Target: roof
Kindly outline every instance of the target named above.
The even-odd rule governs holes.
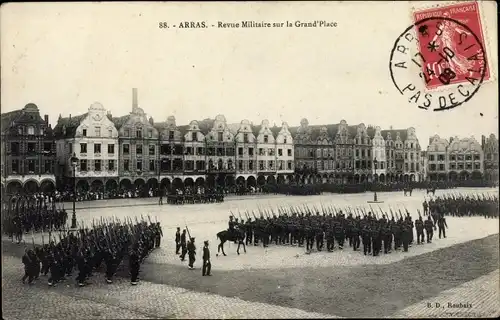
[[[65,138],[74,137],[76,130],[80,124],[82,120],[83,120],[87,117],[88,113],[84,113],[84,114],[72,117],[63,118],[59,117],[58,121],[54,129],[54,134],[56,138]]]
[[[22,115],[22,110],[15,110],[2,114],[1,115],[1,130],[2,134],[4,132],[11,127],[12,123]]]
[[[382,130],[381,133],[385,140],[386,138],[387,140],[387,135],[390,131],[392,140],[396,140],[397,133],[399,133],[402,141],[405,141],[407,137],[407,129],[398,129],[394,130]]]
[[[127,122],[130,117],[130,114],[127,115],[119,117],[112,117],[111,121],[113,122],[117,130],[121,130],[119,129]]]

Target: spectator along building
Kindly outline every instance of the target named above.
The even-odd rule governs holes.
[[[9,194],[16,194],[24,192],[31,193],[42,191],[49,192],[55,189],[56,182],[54,172],[55,168],[56,150],[52,129],[47,115],[42,119],[38,108],[34,103],[29,103],[24,108],[5,113],[1,115],[1,177],[2,195]]]

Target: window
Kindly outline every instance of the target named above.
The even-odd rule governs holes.
[[[223,137],[223,132],[218,132],[218,141],[223,141],[224,140]]]
[[[240,170],[244,170],[243,167],[243,160],[238,160],[238,164],[237,162],[238,168],[236,169]]]
[[[367,149],[367,156],[370,157],[371,157],[371,149]]]
[[[255,170],[254,169],[254,161],[252,160],[249,161],[248,169],[251,171]]]
[[[238,149],[238,156],[243,156],[243,148],[241,147],[239,148]]]
[[[200,155],[204,155],[204,148],[200,147],[198,147],[197,150],[197,154]]]
[[[434,155],[429,155],[429,161],[434,161]]]
[[[115,160],[108,160],[108,171],[114,171],[115,169]]]
[[[19,142],[11,142],[11,154],[16,155],[18,155],[20,150],[19,146]]]
[[[69,153],[72,154],[73,152],[73,147],[72,143],[69,143],[68,145],[69,149]]]
[[[439,169],[440,171],[444,171],[445,169],[445,168],[444,164],[439,164]]]
[[[36,151],[36,143],[28,143],[28,153],[35,153]]]
[[[155,171],[155,160],[149,160],[149,171]]]
[[[28,128],[28,135],[34,135],[35,131],[34,133],[34,127],[30,126]]]
[[[142,155],[142,146],[143,145],[139,144],[137,145],[136,146],[136,153],[140,155]]]
[[[175,132],[173,131],[169,131],[169,140],[173,140],[175,136]]]
[[[98,127],[93,128],[95,129],[95,136],[97,137],[101,137],[101,129],[102,128]]]
[[[94,144],[94,153],[99,154],[101,153],[101,144]]]
[[[130,135],[130,130],[128,129],[124,129],[124,135],[125,137],[129,137]]]
[[[12,168],[12,173],[15,174],[19,173],[19,160],[12,160],[11,164]]]
[[[198,141],[197,136],[198,138],[197,132],[193,132],[191,133],[192,137],[192,141]]]
[[[278,156],[282,156],[283,154],[282,150],[283,151],[282,149],[278,149]]]
[[[270,170],[274,170],[274,161],[270,160],[272,161],[269,161],[269,168]]]
[[[274,156],[275,154],[275,150],[273,148],[269,148],[268,151],[270,156]]]
[[[243,138],[244,143],[248,143],[248,134],[246,133],[244,133],[244,140]]]
[[[48,160],[45,160],[44,165],[44,171],[46,174],[51,173],[52,173],[52,161]]]
[[[149,155],[155,155],[155,145],[151,144],[149,146]]]
[[[141,128],[137,128],[136,131],[136,138],[142,138],[142,130]]]
[[[148,138],[152,138],[153,136],[153,131],[150,129],[148,129]]]
[[[82,132],[82,134],[85,138],[87,135],[87,129],[83,129]]]
[[[124,171],[129,171],[130,167],[129,169],[130,165],[130,161],[127,159],[125,159],[124,162]]]
[[[87,144],[85,143],[80,143],[80,153],[87,153]]]
[[[258,155],[262,156],[265,155],[264,150],[263,148],[259,148],[258,151]]]
[[[23,134],[23,127],[18,127],[18,134],[21,135]]]
[[[123,154],[129,154],[130,150],[129,151],[129,147],[130,149],[129,144],[123,144]]]
[[[283,143],[286,144],[287,144],[287,139],[285,137]]]
[[[108,144],[108,154],[114,154],[114,146],[116,145],[112,144]]]
[[[138,160],[136,163],[136,170],[138,171],[142,171],[142,160]]]
[[[291,157],[292,155],[292,149],[288,149],[288,156]]]
[[[467,163],[466,166],[467,171],[468,170],[472,170],[472,163]]]
[[[94,171],[99,172],[102,170],[101,165],[101,160],[95,160],[94,165],[95,163],[95,166]]]
[[[50,152],[52,148],[52,143],[49,142],[47,143],[48,142],[44,143],[44,152]]]
[[[264,161],[263,160],[259,160],[259,170],[264,170]]]
[[[253,156],[254,152],[254,149],[253,148],[249,148],[248,150],[249,156]]]
[[[87,160],[85,159],[81,159],[80,162],[80,171],[86,172],[87,170]]]
[[[292,161],[288,161],[287,164],[287,168],[288,170],[292,170]]]
[[[359,151],[357,148],[355,151],[355,156],[358,157],[359,157]]]
[[[112,129],[108,129],[108,137],[112,138],[111,137],[113,136],[113,132]]]
[[[264,143],[268,143],[268,135],[264,135]]]
[[[480,161],[480,155],[478,154],[474,154],[474,160],[478,161],[479,159]]]

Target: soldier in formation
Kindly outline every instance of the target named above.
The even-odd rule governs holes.
[[[158,237],[161,237],[161,229],[158,223],[147,222],[143,219],[134,223],[129,219],[123,222],[114,219],[110,221],[102,220],[98,223],[93,222],[91,229],[83,227],[73,233],[69,232],[64,234],[60,230],[58,242],[54,231],[49,233],[48,243],[45,243],[45,238],[42,233],[42,246],[26,252],[22,259],[25,269],[25,275],[22,280],[31,282],[38,277],[40,273],[44,276],[49,275],[48,286],[54,286],[72,276],[73,272],[77,271],[76,284],[81,287],[85,286],[94,272],[100,269],[103,262],[105,263],[105,281],[110,285],[117,270],[123,265],[123,261],[128,260],[132,286],[137,283],[140,265],[153,250],[159,246]]]
[[[22,240],[23,234],[33,231],[40,231],[57,229],[65,229],[68,217],[66,210],[56,208],[56,203],[45,197],[22,197],[9,197],[6,201],[2,198],[2,222],[3,232],[9,236],[14,242],[14,238],[19,244]]]
[[[471,216],[483,216],[486,218],[498,218],[499,213],[498,208],[499,203],[497,195],[493,195],[477,194],[473,195],[452,193],[439,196],[424,201],[423,204],[424,213],[429,212],[437,217],[437,218],[442,215],[448,215],[456,217]]]
[[[386,212],[372,210],[346,208],[339,210],[335,208],[322,208],[322,213],[316,208],[279,208],[278,212],[260,209],[260,218],[253,213],[253,220],[248,212],[244,212],[248,219],[243,219],[240,212],[240,222],[231,214],[229,221],[229,230],[239,229],[244,231],[246,235],[246,243],[253,243],[257,247],[261,241],[265,248],[271,243],[278,245],[291,245],[306,246],[306,252],[309,253],[314,249],[321,251],[326,240],[326,250],[330,252],[336,249],[344,250],[347,243],[355,252],[363,243],[363,254],[377,256],[383,253],[388,254],[395,250],[408,251],[414,240],[414,231],[417,235],[417,244],[424,244],[424,229],[427,235],[427,244],[432,241],[433,230],[436,226],[430,216],[425,222],[420,212],[418,220],[414,223],[407,208],[404,214],[400,209],[396,212],[390,209],[390,215]]]

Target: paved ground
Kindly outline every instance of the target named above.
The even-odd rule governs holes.
[[[346,205],[367,207],[366,201],[372,198],[371,194],[352,195],[326,195],[311,197],[270,196],[210,205],[116,207],[124,203],[115,200],[99,202],[109,207],[105,209],[78,209],[78,220],[90,226],[92,220],[101,216],[118,218],[150,215],[161,223],[165,236],[161,248],[153,253],[142,267],[141,286],[131,287],[122,279],[109,286],[103,284],[100,278],[92,286],[81,289],[62,286],[48,290],[45,281],[32,287],[20,285],[21,268],[20,257],[23,247],[2,240],[3,268],[4,314],[6,319],[59,318],[81,314],[83,318],[202,318],[216,318],[337,317],[391,317],[435,316],[440,317],[465,317],[477,315],[490,315],[500,307],[487,299],[498,299],[498,282],[492,286],[493,277],[498,274],[498,220],[479,218],[447,218],[449,227],[446,239],[437,239],[431,244],[411,247],[408,253],[399,252],[377,257],[367,257],[351,250],[305,255],[303,249],[292,247],[248,247],[248,253],[236,256],[234,243],[226,247],[227,257],[215,257],[216,233],[227,228],[227,219],[231,210],[235,215],[270,205],[297,206],[305,204],[342,207]],[[191,271],[174,256],[174,237],[175,227],[187,225],[200,244],[205,239],[211,240],[214,277],[202,277],[199,269]],[[413,214],[419,208],[424,197],[422,192],[415,192],[412,197],[391,193],[379,193],[382,210],[407,207]],[[427,302],[443,304],[449,300],[471,303],[474,307],[453,315],[449,309],[426,308]],[[31,307],[19,308],[24,298],[37,300],[46,310],[46,314]],[[201,264],[201,247],[199,243],[197,266]],[[495,190],[479,189],[479,193],[499,192]],[[35,243],[41,243],[42,235],[35,235]],[[26,242],[31,244],[31,235],[27,235]],[[470,189],[455,192],[478,192]],[[119,274],[127,278],[126,270]],[[156,199],[144,199],[152,202]]]

